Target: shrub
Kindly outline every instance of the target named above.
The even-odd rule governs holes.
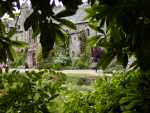
[[[60,48],[55,48],[57,49],[54,49],[50,52],[48,57],[45,59],[42,58],[42,52],[40,49],[37,53],[36,58],[38,63],[37,67],[40,69],[53,69],[58,70],[63,69],[67,67],[67,68],[71,66],[72,62],[71,63],[71,59],[69,55],[64,53],[64,54],[60,52],[62,52]]]
[[[82,56],[78,59],[73,62],[72,67],[72,68],[83,69],[89,69],[91,65],[92,62],[91,61],[89,56],[83,56],[85,55]]]
[[[48,70],[44,71],[36,72],[28,72],[23,74],[16,71],[12,72],[13,73],[1,74],[0,77],[0,113],[19,113],[17,112],[24,113],[47,113],[54,112],[54,109],[51,107],[55,104],[53,100],[59,95],[59,93],[60,87],[63,82],[65,78],[65,76],[64,75],[60,73],[56,73],[52,71]]]
[[[64,84],[65,77],[63,74],[54,72],[55,71],[45,70],[47,71],[33,72],[29,72],[22,74],[15,71],[11,73],[3,74],[0,75],[0,113],[15,113],[19,112],[24,113],[149,113],[150,109],[150,78],[149,73],[137,72],[130,72],[126,74],[124,73],[115,73],[112,77],[108,76],[104,76],[97,79],[93,86],[89,87],[76,86],[72,84]]]
[[[118,73],[118,74],[113,75],[113,77],[101,77],[101,78],[97,80],[96,84],[94,85],[94,89],[90,91],[73,91],[65,95],[64,106],[64,113],[149,113],[150,109],[149,107],[150,105],[150,78],[149,74],[147,74],[139,72],[131,72],[127,74],[128,75],[121,73],[123,74]]]

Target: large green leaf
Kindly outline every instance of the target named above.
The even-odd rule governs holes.
[[[88,4],[89,2],[91,5],[95,5],[93,4],[97,1],[95,0],[88,0]]]
[[[99,34],[98,36],[93,36],[89,38],[88,37],[87,44],[92,47],[93,46],[97,46],[98,43],[100,39],[100,38]]]
[[[126,104],[135,99],[135,97],[122,97],[119,102],[121,105]]]
[[[96,15],[96,11],[92,8],[90,8],[92,7],[88,8],[85,10],[87,12],[87,16],[83,19],[85,20],[89,20],[87,19],[91,18]]]
[[[75,13],[75,11],[69,10],[65,10],[67,9],[61,11],[55,15],[55,18],[60,18],[64,17],[71,16]]]
[[[27,47],[28,45],[29,44],[23,41],[11,41],[12,46],[14,46],[19,48],[23,47]]]
[[[7,55],[6,52],[6,48],[2,47],[0,49],[0,62],[3,63],[1,62],[6,62]]]
[[[24,25],[24,29],[27,30],[31,27],[33,22],[35,21],[34,18],[34,13],[33,13],[25,20]]]
[[[32,34],[33,38],[36,38],[39,33],[40,33],[39,22],[39,17],[40,15],[38,13],[34,12],[33,15],[32,27],[33,33]]]
[[[118,54],[117,58],[120,63],[124,66],[125,69],[128,63],[128,57],[127,53],[121,53],[119,54]]]
[[[72,29],[75,29],[76,31],[76,27],[75,24],[70,21],[66,19],[57,19],[61,24],[66,26]]]
[[[61,40],[61,42],[65,43],[66,39],[66,37],[65,33],[63,33],[60,29],[56,29],[56,32],[57,38]]]
[[[12,61],[14,61],[16,57],[16,53],[14,49],[10,46],[9,46],[7,50],[8,58]]]
[[[16,33],[16,28],[12,28],[7,34],[7,37],[10,38]]]
[[[5,33],[5,26],[1,20],[0,21],[0,32],[1,30],[0,35],[4,35],[2,34]]]
[[[103,69],[107,69],[106,68],[111,62],[114,58],[115,56],[113,52],[111,51],[106,52],[103,56],[102,56],[97,65],[97,67],[102,67]]]
[[[56,33],[55,26],[51,21],[51,23],[47,24],[49,23],[45,23],[41,24],[41,28],[43,28],[41,32],[40,39],[40,41],[42,48],[43,57],[46,58],[48,55],[50,50],[52,50],[52,48],[53,48],[56,37]]]
[[[138,104],[141,103],[141,100],[137,98],[137,99],[131,101],[126,107],[127,110],[131,110],[135,108],[136,105],[140,105]]]

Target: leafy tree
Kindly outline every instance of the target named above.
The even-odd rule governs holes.
[[[101,46],[105,48],[106,49],[106,53],[103,58],[103,60],[101,60],[99,64],[104,68],[111,62],[111,60],[117,56],[118,61],[120,62],[126,67],[128,62],[128,58],[132,55],[135,55],[137,59],[136,63],[139,65],[142,70],[147,71],[150,69],[150,59],[149,61],[150,55],[150,40],[149,36],[150,26],[150,13],[148,12],[150,9],[150,1],[146,0],[116,0],[115,1],[111,0],[88,0],[91,4],[91,8],[87,9],[88,16],[86,17],[89,19],[89,23],[90,27],[91,27],[100,33],[102,33],[97,36],[93,37],[93,39],[97,41],[96,42],[97,46]],[[104,28],[105,25],[105,30]]]

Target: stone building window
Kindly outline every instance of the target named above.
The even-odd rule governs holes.
[[[90,31],[88,27],[86,30],[87,36],[90,36]]]
[[[33,40],[35,44],[37,42],[37,38],[35,38]]]
[[[77,40],[77,37],[74,37],[74,40]]]
[[[78,54],[77,57],[80,57],[80,54]]]
[[[19,25],[17,25],[17,30],[20,30],[21,26]]]
[[[18,36],[17,35],[15,40],[17,41],[18,40]]]
[[[80,36],[79,35],[79,40],[82,41],[82,37]]]
[[[69,30],[65,30],[66,33],[69,34]]]
[[[75,55],[75,52],[73,50],[72,52],[72,57],[76,56]]]

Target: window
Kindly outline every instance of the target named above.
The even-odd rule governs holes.
[[[16,36],[16,42],[18,40],[18,36]]]
[[[69,34],[69,30],[65,30],[66,33]]]
[[[75,38],[74,36],[74,40],[77,40],[76,36]]]
[[[91,35],[90,34],[90,31],[88,27],[86,30],[87,36]]]
[[[72,57],[76,56],[75,55],[75,52],[73,50],[72,52]]]
[[[21,26],[20,28],[20,25],[17,25],[17,30],[20,30]]]

